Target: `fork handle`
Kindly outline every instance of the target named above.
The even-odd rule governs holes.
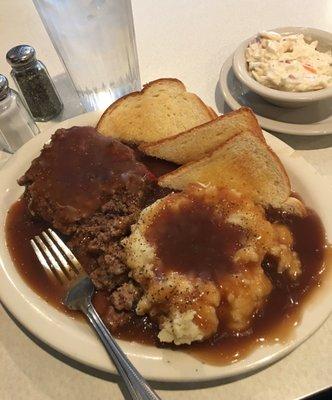
[[[97,333],[114,364],[119,374],[123,379],[130,395],[132,400],[161,400],[159,396],[152,389],[123,352],[109,332],[91,302],[86,302],[88,304],[82,305],[81,310],[85,314]]]

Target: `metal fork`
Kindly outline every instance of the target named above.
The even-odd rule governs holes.
[[[49,229],[38,236],[31,240],[31,244],[40,262],[44,268],[50,279],[64,286],[67,290],[64,300],[64,304],[70,309],[75,310],[79,310],[83,312],[97,333],[114,364],[119,374],[123,379],[132,400],[160,400],[160,398],[148,384],[136,369],[118,345],[104,324],[94,307],[91,300],[94,292],[94,285],[73,253],[52,229]]]

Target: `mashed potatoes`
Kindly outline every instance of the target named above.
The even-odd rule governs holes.
[[[160,327],[159,341],[180,344],[187,344],[209,338],[216,332],[220,324],[226,329],[240,331],[247,328],[256,312],[262,307],[272,289],[272,285],[261,265],[266,254],[272,254],[279,259],[278,272],[286,273],[295,278],[302,271],[297,255],[292,249],[292,235],[286,227],[268,222],[265,217],[264,210],[237,192],[232,190],[194,186],[183,192],[171,194],[143,210],[137,223],[132,228],[132,233],[124,242],[127,263],[131,271],[132,276],[141,286],[144,293],[137,305],[136,311],[138,315],[149,315]]]

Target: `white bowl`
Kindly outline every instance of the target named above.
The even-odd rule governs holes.
[[[235,52],[233,58],[233,70],[237,78],[251,90],[271,103],[282,107],[293,108],[298,108],[322,100],[329,98],[332,98],[332,87],[313,91],[303,92],[290,92],[269,88],[258,82],[249,74],[245,57],[245,52],[247,48],[252,42],[256,40],[257,34],[241,43]],[[290,34],[303,33],[306,41],[318,40],[317,50],[324,52],[332,49],[332,33],[313,28],[295,27],[283,27],[270,30],[283,34]]]

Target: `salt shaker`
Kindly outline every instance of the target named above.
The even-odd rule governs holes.
[[[10,49],[7,53],[6,58],[12,68],[11,75],[19,89],[35,120],[38,121],[47,121],[57,116],[63,110],[63,105],[50,76],[44,64],[40,61],[36,59],[36,53],[34,48],[28,45],[20,45]]]
[[[17,92],[9,88],[8,81],[5,76],[0,75],[0,148],[11,153],[13,153],[26,142],[40,132],[34,121],[29,111],[25,107]]]

